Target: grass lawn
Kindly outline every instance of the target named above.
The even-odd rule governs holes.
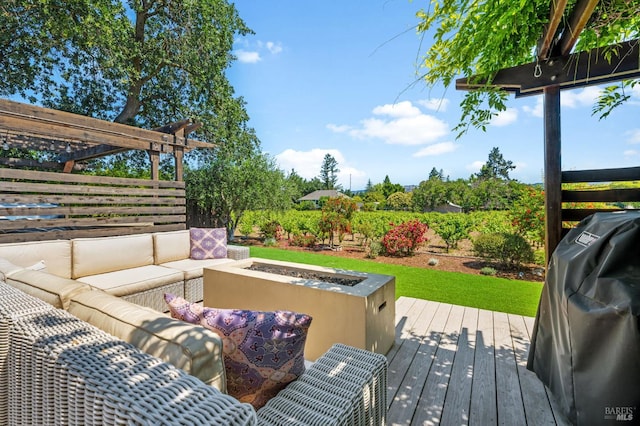
[[[405,296],[489,310],[535,317],[542,287],[542,283],[499,278],[387,264],[364,260],[358,260],[320,254],[261,247],[251,247],[250,252],[252,257],[286,261],[367,272],[391,275],[396,276],[396,297]]]

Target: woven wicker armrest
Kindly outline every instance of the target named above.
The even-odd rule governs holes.
[[[237,246],[231,245],[227,245],[227,258],[235,260],[249,259],[249,247]]]
[[[258,410],[258,424],[263,425],[295,424],[304,425],[384,425],[386,421],[386,411],[387,359],[382,355],[340,344],[336,344],[299,378],[267,403],[265,407]]]

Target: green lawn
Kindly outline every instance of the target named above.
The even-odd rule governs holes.
[[[250,252],[252,257],[280,260],[367,272],[394,275],[396,279],[396,297],[405,296],[448,303],[528,316],[535,316],[543,283],[498,278],[492,277],[386,264],[365,260],[358,260],[320,254],[261,247],[251,247]]]

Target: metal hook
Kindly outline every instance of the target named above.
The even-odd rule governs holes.
[[[542,76],[542,70],[540,65],[538,61],[537,61],[535,66],[534,73],[535,74],[533,74],[535,78],[538,78]]]

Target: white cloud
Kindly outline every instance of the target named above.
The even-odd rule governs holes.
[[[624,156],[628,158],[631,157],[635,157],[639,156],[640,153],[638,151],[634,150],[625,150],[623,154]]]
[[[262,58],[260,56],[259,52],[255,51],[246,51],[242,49],[238,49],[233,52],[238,59],[239,62],[244,63],[255,63],[259,62]]]
[[[511,124],[516,121],[518,117],[518,113],[517,109],[513,108],[508,108],[504,111],[500,111],[496,116],[491,119],[490,124],[494,126],[501,127]]]
[[[635,129],[625,132],[625,135],[628,136],[627,143],[630,144],[640,144],[640,129]]]
[[[430,110],[434,111],[445,112],[450,102],[449,99],[443,98],[429,98],[431,99],[421,100],[417,101],[417,103]]]
[[[441,143],[437,143],[426,147],[418,151],[411,156],[415,157],[436,156],[455,151],[460,145],[456,144],[452,142],[443,142]]]
[[[266,48],[268,49],[270,53],[274,54],[278,54],[282,52],[283,50],[282,44],[278,42],[279,43],[277,43],[269,41],[265,43]]]
[[[475,161],[465,167],[467,168],[466,169],[472,172],[479,172],[482,167],[486,162],[484,161]]]
[[[598,87],[592,86],[579,90],[571,90],[565,91],[561,93],[561,105],[570,108],[574,108],[588,106],[592,106],[596,100],[599,95],[601,91]]]
[[[297,151],[293,149],[288,149],[275,156],[276,161],[281,169],[288,173],[293,169],[302,177],[306,179],[311,179],[318,176],[325,156],[327,153],[334,157],[338,164],[338,182],[348,189],[350,179],[356,179],[364,177],[366,174],[362,171],[350,165],[341,152],[335,149],[325,149],[315,148],[308,151]]]
[[[413,106],[410,101],[402,101],[402,102],[391,104],[387,104],[380,106],[375,107],[373,110],[373,115],[387,115],[391,117],[414,117],[418,116],[422,114],[419,108]]]
[[[371,112],[376,116],[362,120],[358,127],[343,125],[330,124],[326,127],[335,132],[348,132],[350,136],[359,139],[380,139],[386,143],[412,146],[432,143],[441,137],[449,134],[449,127],[444,121],[423,113],[408,100],[394,104],[387,104],[375,107]]]
[[[252,41],[246,38],[239,38],[234,41],[235,46],[241,46],[233,51],[234,55],[238,58],[238,61],[242,63],[253,64],[262,60],[264,55],[265,56],[269,54],[276,55],[283,51],[282,43],[270,41],[264,42],[259,40],[257,41]]]
[[[352,129],[350,126],[346,125],[336,125],[331,123],[326,125],[327,128],[332,131],[336,133],[344,133]]]
[[[526,105],[522,108],[524,112],[532,116],[542,118],[543,116],[543,100],[541,96],[537,96],[536,104],[532,107]]]

